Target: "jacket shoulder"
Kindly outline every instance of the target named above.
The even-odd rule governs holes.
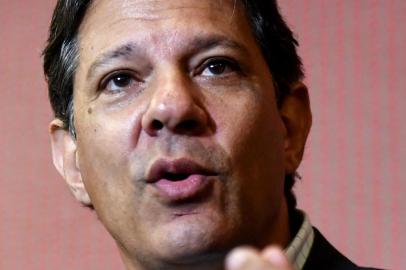
[[[375,268],[364,268],[358,266],[347,258],[331,245],[317,229],[313,227],[315,235],[313,245],[310,251],[309,255],[303,268],[303,270],[366,270],[380,270]]]

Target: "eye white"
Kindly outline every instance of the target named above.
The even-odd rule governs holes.
[[[133,78],[128,74],[117,74],[110,78],[106,86],[106,90],[113,92],[118,92],[123,90],[124,89],[129,87],[133,82]]]
[[[227,70],[228,69],[230,69],[229,65],[226,61],[222,61],[218,60],[219,61],[213,61],[207,64],[206,68],[203,70],[202,75],[205,76],[219,76],[224,74]]]

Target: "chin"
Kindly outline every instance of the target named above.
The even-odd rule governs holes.
[[[228,249],[227,245],[226,224],[223,220],[215,217],[202,214],[194,214],[175,217],[170,223],[162,227],[159,233],[159,239],[154,239],[159,246],[157,250],[160,254],[161,258],[169,262],[186,264],[214,258],[223,257]]]

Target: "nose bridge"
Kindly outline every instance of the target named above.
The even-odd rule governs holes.
[[[145,131],[151,135],[157,135],[160,130],[165,128],[173,132],[191,133],[195,133],[207,124],[207,117],[205,111],[200,103],[197,91],[187,76],[186,72],[182,72],[180,68],[166,66],[161,68],[161,72],[157,72],[152,84],[151,89],[152,94],[148,108],[143,118],[142,124]]]
[[[174,110],[178,113],[180,113],[184,110],[186,110],[189,106],[193,106],[195,99],[192,87],[185,76],[178,71],[171,67],[167,67],[165,72],[162,72],[158,77],[154,84],[154,88],[153,97],[151,101],[151,105],[158,105],[158,109],[171,111]]]

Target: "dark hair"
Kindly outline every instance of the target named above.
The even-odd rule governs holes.
[[[78,52],[77,35],[80,24],[91,2],[90,0],[58,0],[52,18],[47,45],[43,52],[44,62],[44,71],[48,84],[50,101],[56,117],[64,122],[64,128],[69,129],[74,137],[73,120],[73,80],[79,57]],[[279,103],[290,90],[290,84],[301,80],[304,75],[301,60],[296,51],[298,43],[280,13],[276,0],[240,0],[244,7],[253,32],[273,77],[276,88],[276,92]],[[295,174],[290,174],[285,176],[285,195],[287,199],[289,209],[294,209],[296,205],[296,199],[292,190],[295,182]]]

